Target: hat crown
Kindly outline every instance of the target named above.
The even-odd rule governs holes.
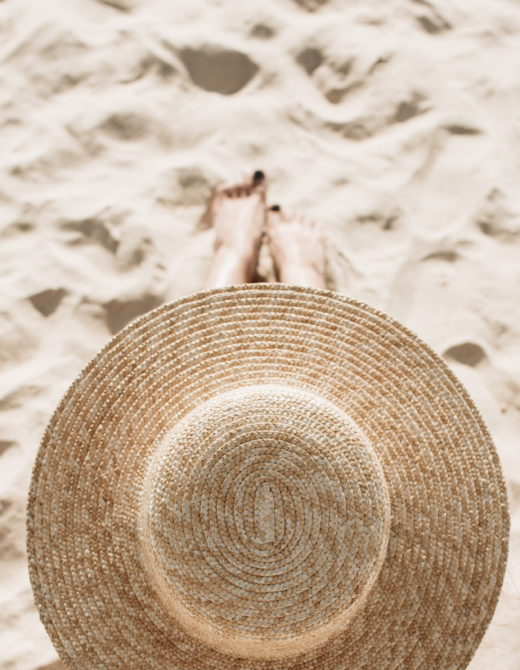
[[[142,557],[165,610],[190,634],[220,651],[253,658],[274,658],[309,651],[344,628],[368,596],[383,563],[389,534],[389,501],[383,473],[370,444],[344,413],[330,403],[307,392],[288,387],[266,385],[238,389],[222,395],[200,406],[162,439],[148,473],[142,507]]]

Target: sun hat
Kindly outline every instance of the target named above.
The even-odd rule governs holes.
[[[71,669],[286,670],[465,668],[476,650],[496,606],[506,565],[509,523],[505,486],[496,450],[477,409],[462,386],[440,357],[406,328],[382,312],[336,293],[277,284],[254,284],[200,292],[156,309],[126,327],[91,361],[64,396],[46,430],[35,462],[28,506],[28,550],[31,581],[40,616],[62,660]]]

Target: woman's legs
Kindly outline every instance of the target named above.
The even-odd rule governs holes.
[[[239,182],[223,184],[217,187],[211,209],[212,222],[216,232],[216,243],[215,258],[204,288],[211,288],[252,282],[255,273],[264,225],[267,232],[270,248],[278,278],[282,283],[320,288],[326,288],[324,277],[325,262],[323,233],[320,225],[275,205],[267,210],[266,203],[266,183],[263,173],[256,172]]]

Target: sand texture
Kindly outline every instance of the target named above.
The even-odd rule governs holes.
[[[520,666],[520,41],[520,3],[505,0],[169,0],[1,0],[0,15],[0,670],[58,670],[62,667],[38,617],[28,580],[25,549],[25,506],[32,465],[44,427],[60,397],[93,354],[133,318],[163,303],[202,288],[212,257],[213,232],[204,213],[213,186],[247,168],[264,169],[271,179],[271,201],[292,206],[322,220],[327,231],[328,286],[386,311],[410,327],[447,360],[477,403],[496,442],[507,479],[512,518],[511,552],[503,592],[493,623],[470,666],[471,670],[517,670]],[[272,279],[269,255],[264,248],[261,272]]]

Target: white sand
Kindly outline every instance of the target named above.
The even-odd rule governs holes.
[[[518,670],[520,666],[520,196],[520,3],[509,0],[132,0],[5,0],[0,3],[0,337],[0,667],[4,670],[58,669],[57,657],[38,618],[27,577],[24,522],[27,487],[39,439],[57,401],[90,357],[124,324],[147,309],[201,288],[211,258],[213,234],[201,220],[211,187],[247,167],[264,169],[272,179],[272,199],[305,211],[322,220],[329,236],[330,286],[389,312],[413,329],[449,361],[478,404],[496,441],[508,482],[513,525],[509,568],[496,617],[470,669]]]

